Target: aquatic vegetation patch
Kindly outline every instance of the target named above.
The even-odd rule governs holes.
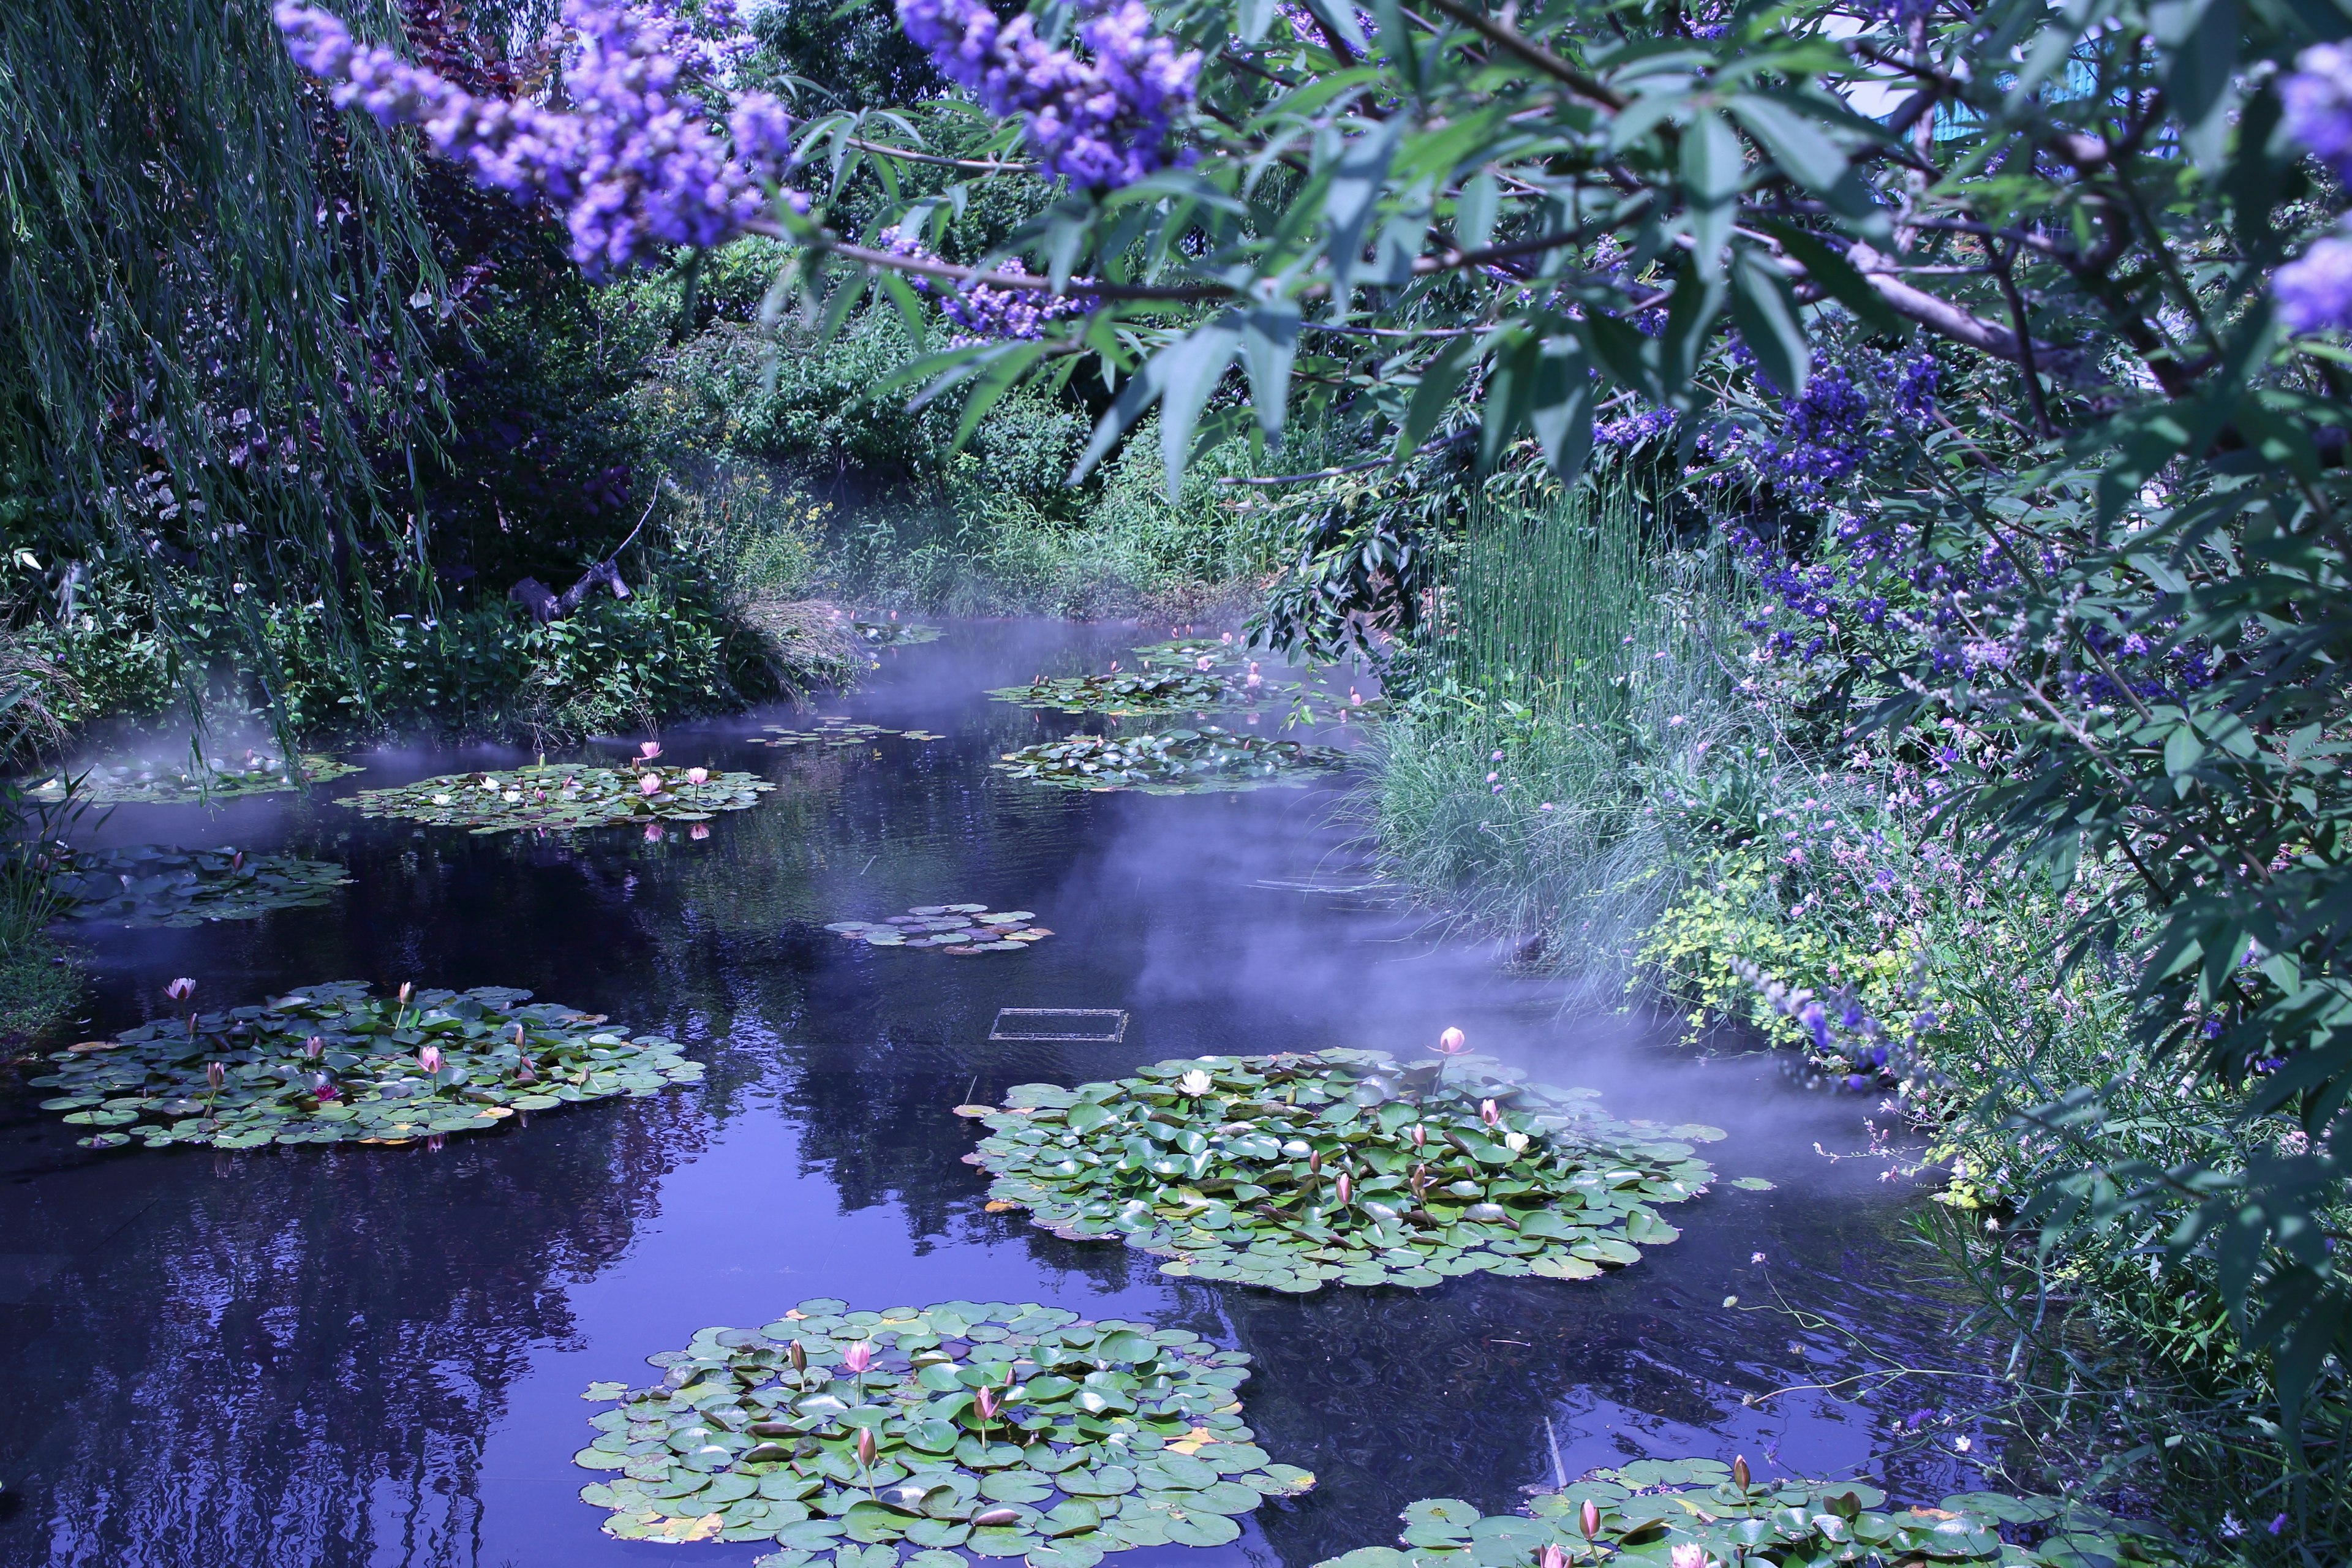
[[[959,1549],[989,1558],[1024,1558],[1035,1568],[1090,1568],[1109,1552],[1147,1545],[1223,1546],[1241,1535],[1234,1517],[1313,1487],[1312,1474],[1272,1460],[1243,1423],[1235,1390],[1249,1373],[1246,1354],[1218,1350],[1192,1332],[1122,1321],[1084,1321],[1075,1312],[1031,1304],[954,1302],[851,1312],[841,1300],[812,1300],[759,1329],[702,1329],[686,1349],[647,1358],[664,1373],[650,1388],[597,1383],[583,1397],[615,1405],[591,1420],[603,1435],[574,1461],[618,1476],[583,1488],[583,1500],[614,1511],[603,1528],[619,1539],[668,1542],[775,1540],[782,1550],[758,1560],[763,1568],[963,1567]]]
[[[49,885],[67,916],[75,920],[113,921],[135,926],[191,927],[219,921],[254,919],[275,910],[312,907],[325,903],[336,889],[352,880],[341,864],[287,855],[247,855],[231,847],[189,851],[163,845],[75,851]]]
[[[1217,637],[1182,637],[1133,648],[1131,656],[1145,666],[1182,667],[1203,670],[1223,667],[1240,668],[1247,663],[1246,646],[1226,634]]]
[[[67,798],[69,782],[75,797],[92,804],[184,804],[223,800],[294,789],[283,758],[248,751],[239,762],[214,758],[202,769],[142,763],[91,764],[83,773],[60,773],[28,787],[27,793],[39,801],[54,804]],[[306,783],[324,782],[363,771],[362,767],[320,755],[303,753],[299,763]]]
[[[871,621],[859,619],[852,623],[855,633],[861,642],[871,647],[888,647],[919,645],[938,640],[943,634],[943,628],[937,626],[891,621]]]
[[[1621,1562],[1629,1564],[1792,1564],[1838,1563],[1998,1564],[2009,1568],[2078,1568],[2083,1563],[2175,1564],[2189,1559],[2163,1532],[2069,1500],[1977,1492],[1947,1497],[1935,1508],[1888,1510],[1885,1492],[1860,1482],[1751,1482],[1745,1463],[1691,1460],[1640,1460],[1621,1469],[1598,1469],[1563,1489],[1536,1496],[1522,1514],[1486,1515],[1470,1503],[1445,1498],[1423,1500],[1404,1510],[1399,1545],[1363,1547],[1317,1564],[1315,1568],[1442,1568]],[[2029,1548],[2002,1540],[2003,1526],[2030,1534],[2038,1543]]]
[[[1161,795],[1234,791],[1304,782],[1347,766],[1345,754],[1330,748],[1236,733],[1213,724],[1125,737],[1080,735],[1007,752],[993,766],[1024,781],[1093,791],[1131,790]]]
[[[1034,910],[990,911],[985,904],[961,903],[919,907],[880,921],[845,921],[830,923],[824,928],[854,942],[878,948],[932,948],[962,957],[988,952],[1018,952],[1055,933],[1034,923]]]
[[[642,763],[616,767],[595,763],[541,765],[440,776],[412,784],[360,792],[337,801],[372,817],[404,817],[436,826],[464,826],[478,834],[538,829],[566,832],[615,824],[706,820],[717,813],[747,809],[776,785],[753,774]]]
[[[860,746],[875,740],[895,736],[919,742],[930,742],[947,739],[943,734],[921,730],[898,731],[836,717],[819,720],[813,728],[796,729],[775,725],[764,726],[765,735],[751,738],[751,743],[778,748],[814,746],[842,748]]]
[[[268,1004],[156,1020],[106,1041],[88,1041],[50,1056],[54,1069],[29,1081],[59,1092],[40,1105],[90,1131],[77,1142],[103,1149],[141,1138],[150,1149],[186,1143],[245,1149],[269,1143],[405,1143],[416,1138],[490,1130],[516,1113],[625,1095],[644,1097],[701,1079],[704,1070],[675,1041],[609,1028],[605,1017],[551,1004],[530,1004],[530,992],[489,986],[460,993],[404,987],[394,997],[372,996],[363,982],[313,985]]]
[[[1132,714],[1200,712],[1253,707],[1262,701],[1263,690],[1245,678],[1193,669],[1150,669],[1055,679],[1041,676],[1028,685],[991,689],[991,697],[1020,706],[1076,713],[1096,712],[1121,716]]]
[[[1725,1136],[1715,1128],[1613,1121],[1591,1104],[1592,1091],[1540,1087],[1486,1058],[1458,1055],[1402,1064],[1379,1051],[1333,1050],[1312,1054],[1168,1061],[1118,1081],[1015,1086],[1003,1107],[962,1106],[992,1130],[969,1160],[995,1174],[991,1198],[1030,1210],[1036,1224],[1070,1239],[1110,1238],[1167,1259],[1161,1273],[1309,1293],[1328,1283],[1423,1287],[1472,1271],[1580,1280],[1638,1260],[1641,1247],[1674,1241],[1679,1234],[1655,1209],[1703,1193],[1714,1174],[1691,1146]]]

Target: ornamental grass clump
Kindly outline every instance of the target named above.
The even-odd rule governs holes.
[[[1036,1224],[1069,1239],[1115,1238],[1166,1259],[1160,1272],[1307,1293],[1330,1283],[1423,1287],[1472,1271],[1580,1280],[1638,1260],[1642,1249],[1679,1237],[1655,1208],[1700,1194],[1716,1175],[1691,1145],[1725,1136],[1714,1127],[1613,1121],[1591,1105],[1592,1091],[1540,1087],[1467,1049],[1405,1064],[1381,1052],[1351,1050],[1165,1062],[1118,1081],[1014,1087],[1004,1107],[960,1107],[992,1129],[969,1160],[995,1174],[991,1198],[1030,1210]]]
[[[54,1068],[29,1080],[56,1092],[40,1106],[89,1131],[77,1142],[91,1148],[120,1147],[137,1136],[151,1149],[189,1143],[227,1148],[332,1142],[403,1144],[418,1138],[490,1130],[518,1113],[624,1095],[643,1097],[700,1081],[704,1069],[674,1041],[607,1027],[606,1017],[552,1004],[529,1004],[529,991],[488,986],[459,993],[403,986],[394,997],[373,997],[363,982],[313,985],[268,1004],[162,1018],[107,1040],[87,1041],[49,1056]],[[190,1000],[196,983],[184,978],[166,989],[175,1004]]]
[[[839,1300],[810,1300],[760,1329],[702,1329],[685,1350],[648,1357],[664,1373],[651,1388],[596,1383],[585,1397],[615,1404],[592,1419],[602,1434],[574,1462],[619,1475],[583,1489],[583,1500],[614,1511],[603,1528],[619,1539],[665,1542],[775,1540],[782,1551],[758,1560],[766,1568],[854,1568],[910,1561],[915,1568],[960,1568],[959,1549],[989,1558],[1024,1558],[1036,1568],[1092,1568],[1106,1553],[1142,1546],[1231,1544],[1242,1533],[1233,1517],[1313,1487],[1311,1473],[1275,1462],[1243,1422],[1235,1389],[1248,1376],[1246,1354],[1217,1350],[1195,1333],[1139,1322],[1081,1321],[1075,1312],[1036,1305],[961,1301],[853,1312]]]
[[[478,834],[521,830],[568,831],[629,822],[703,821],[719,812],[748,809],[776,785],[751,773],[662,766],[648,759],[618,767],[585,763],[534,766],[441,776],[407,785],[356,793],[335,802],[373,817],[405,817],[433,825],[464,826]]]

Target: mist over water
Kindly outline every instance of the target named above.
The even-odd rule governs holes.
[[[888,653],[866,689],[819,710],[950,739],[771,751],[747,742],[777,711],[664,732],[665,762],[753,770],[780,783],[760,806],[647,843],[634,827],[542,839],[366,820],[327,796],[522,758],[490,749],[359,754],[369,770],[301,799],[116,808],[89,841],[293,850],[345,861],[355,881],[331,905],[194,931],[94,931],[92,1036],[148,1017],[173,975],[197,976],[205,1007],[236,1005],[322,979],[519,987],[686,1041],[710,1073],[699,1089],[569,1109],[442,1147],[82,1151],[17,1069],[0,1087],[0,1565],[746,1564],[772,1545],[636,1545],[604,1538],[570,1458],[593,1436],[580,1391],[595,1379],[645,1380],[645,1358],[711,1324],[758,1325],[812,1296],[877,1309],[958,1299],[1033,1301],[1190,1328],[1255,1357],[1244,1415],[1272,1455],[1321,1478],[1310,1497],[1261,1509],[1232,1548],[1138,1550],[1115,1564],[1308,1563],[1393,1536],[1398,1509],[1433,1494],[1507,1510],[1526,1488],[1642,1456],[1746,1454],[1758,1472],[1869,1477],[1928,1502],[1970,1479],[1961,1460],[1885,1468],[1888,1423],[1934,1396],[1821,1388],[1890,1363],[1952,1368],[1956,1302],[1936,1291],[1903,1218],[1918,1195],[1870,1163],[1815,1154],[1862,1147],[1872,1100],[1804,1094],[1759,1057],[1703,1061],[1672,1047],[1673,1026],[1627,1016],[1563,1016],[1551,986],[1502,971],[1491,950],[1358,890],[1369,879],[1332,816],[1344,784],[1187,797],[1068,794],[1005,780],[990,760],[1082,722],[987,701],[985,688],[1102,667],[1160,629],[956,626],[942,641]],[[1683,1238],[1591,1283],[1466,1277],[1423,1292],[1329,1287],[1307,1299],[1161,1277],[1153,1259],[1110,1243],[1067,1243],[984,1206],[986,1177],[962,1161],[981,1131],[950,1109],[1029,1080],[1078,1083],[1171,1057],[1347,1046],[1419,1054],[1446,1025],[1541,1081],[1596,1088],[1614,1115],[1714,1123],[1731,1136],[1700,1151],[1724,1176],[1766,1176],[1774,1192],[1714,1191],[1666,1213]],[[822,925],[963,900],[1032,910],[1058,934],[1029,952],[963,958],[843,942]],[[1128,1008],[1118,1046],[988,1041],[1003,1006]]]

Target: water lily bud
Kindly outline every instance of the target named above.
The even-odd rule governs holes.
[[[418,1054],[419,1066],[429,1075],[437,1074],[443,1064],[442,1053],[437,1046],[426,1045],[421,1048]]]
[[[1732,1478],[1735,1485],[1742,1489],[1748,1488],[1750,1483],[1750,1472],[1744,1456],[1736,1456],[1732,1469]]]
[[[1580,1528],[1589,1541],[1599,1532],[1601,1526],[1600,1512],[1595,1503],[1588,1498],[1581,1505],[1579,1517]]]
[[[1459,1027],[1449,1027],[1442,1033],[1437,1047],[1438,1052],[1449,1056],[1462,1054],[1467,1050],[1466,1037]]]
[[[515,1025],[514,1044],[519,1052],[524,1049],[525,1044],[525,1026],[522,1023],[519,1022]]]
[[[1507,1149],[1515,1154],[1524,1152],[1529,1145],[1530,1140],[1528,1134],[1514,1131],[1504,1135],[1502,1142]]]
[[[687,770],[685,776],[691,784],[699,785],[707,782],[709,776],[708,770],[700,766]]]
[[[184,1000],[192,994],[196,987],[196,983],[193,978],[182,977],[170,982],[165,988],[166,996],[175,1001]]]
[[[322,1037],[313,1034],[308,1037],[305,1043],[303,1054],[307,1059],[317,1060],[322,1056],[325,1043]]]
[[[1538,1555],[1538,1568],[1568,1568],[1568,1556],[1558,1544],[1547,1543]]]
[[[1413,1169],[1410,1180],[1410,1188],[1416,1199],[1422,1198],[1425,1193],[1427,1183],[1427,1170],[1425,1164],[1417,1164]]]
[[[844,1350],[844,1366],[854,1374],[862,1374],[872,1367],[874,1361],[874,1351],[871,1342],[861,1341],[851,1343]]]
[[[226,1074],[224,1065],[216,1060],[206,1063],[205,1074],[208,1085],[211,1089],[217,1091],[224,1086]]]
[[[995,1392],[992,1388],[982,1386],[974,1391],[974,1407],[983,1419],[992,1419],[997,1415],[1000,1407]]]
[[[1500,1114],[1496,1102],[1491,1099],[1482,1100],[1479,1110],[1480,1120],[1491,1129],[1499,1123]]]
[[[537,1077],[532,1061],[526,1055],[521,1060],[516,1073],[514,1081],[520,1084],[528,1084],[535,1082]]]
[[[1311,1173],[1319,1173],[1321,1169],[1321,1154],[1319,1151],[1310,1150],[1308,1156],[1308,1168]]]
[[[642,775],[638,782],[641,795],[649,797],[658,794],[663,786],[659,774],[650,772]]]
[[[1410,1129],[1411,1142],[1417,1152],[1425,1149],[1426,1136],[1426,1127],[1422,1123],[1417,1122]]]
[[[877,1454],[877,1443],[872,1427],[860,1427],[856,1443],[856,1453],[861,1466],[871,1468]]]
[[[803,1345],[799,1341],[794,1341],[788,1346],[787,1358],[795,1373],[805,1371],[806,1365],[806,1354]]]
[[[1707,1558],[1704,1548],[1694,1542],[1675,1545],[1670,1552],[1669,1568],[1707,1568]]]
[[[410,1000],[413,994],[413,983],[404,983],[399,988],[397,994],[397,1000],[401,1005],[405,1006]]]
[[[1349,1175],[1344,1171],[1338,1175],[1336,1185],[1337,1195],[1340,1204],[1344,1205],[1350,1202],[1351,1193],[1351,1184]]]

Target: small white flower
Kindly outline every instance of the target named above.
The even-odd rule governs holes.
[[[1523,1152],[1530,1142],[1528,1135],[1523,1132],[1513,1131],[1506,1134],[1502,1141],[1506,1148],[1514,1153]]]
[[[1197,1098],[1207,1094],[1213,1086],[1211,1077],[1204,1070],[1197,1069],[1187,1070],[1179,1079],[1177,1086],[1180,1092],[1189,1097]]]
[[[432,803],[436,805],[446,806],[451,804],[452,798],[449,795],[436,795],[432,797]]]
[[[1971,1447],[1971,1439],[1964,1435],[1954,1439],[1954,1447],[1957,1451],[1963,1453],[1969,1452]]]

